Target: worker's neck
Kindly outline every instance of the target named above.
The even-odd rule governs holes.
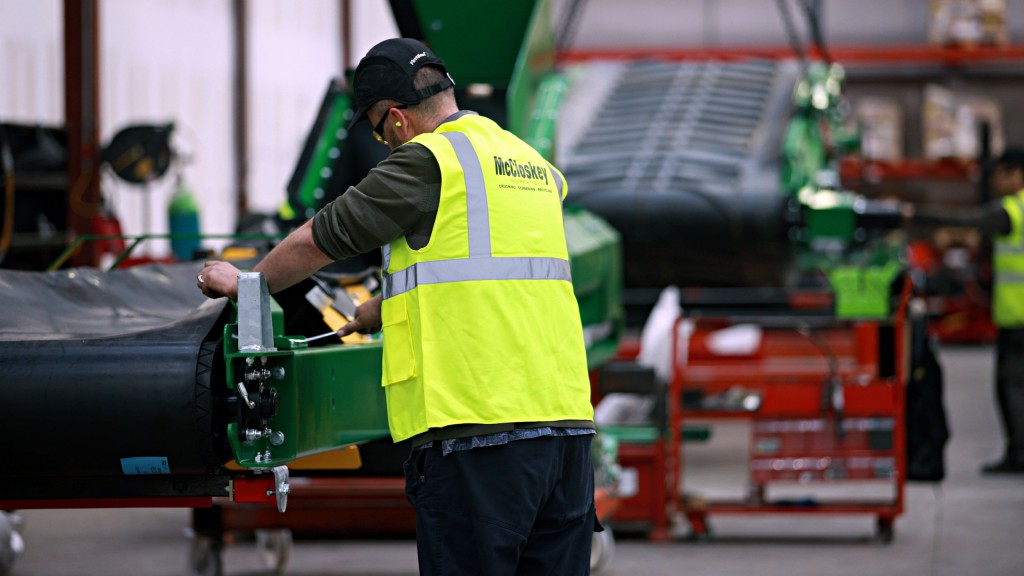
[[[458,106],[452,105],[454,106],[447,107],[437,113],[429,122],[425,123],[426,132],[433,132],[439,126],[446,121],[453,115],[459,112]]]

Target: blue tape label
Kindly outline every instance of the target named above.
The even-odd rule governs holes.
[[[131,458],[121,458],[121,466],[124,474],[131,475],[170,474],[167,457],[135,457]]]

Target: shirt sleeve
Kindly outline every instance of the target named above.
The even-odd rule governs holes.
[[[312,228],[314,242],[320,250],[335,260],[348,258],[374,250],[403,235],[429,236],[439,203],[441,178],[440,168],[432,153],[421,144],[409,143],[397,148],[362,180],[319,211],[314,217]]]
[[[1003,207],[1001,200],[996,199],[987,205],[973,208],[947,208],[943,209],[933,208],[920,208],[915,211],[913,222],[920,224],[938,226],[952,226],[978,229],[985,234],[991,236],[1005,235],[1010,233],[1012,227],[1008,213]]]

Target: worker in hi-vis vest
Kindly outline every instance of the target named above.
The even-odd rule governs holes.
[[[457,108],[453,82],[442,61],[416,39],[390,39],[375,45],[358,64],[354,77],[355,113],[351,125],[368,118],[377,140],[391,148],[390,155],[365,177],[289,236],[252,269],[263,273],[272,292],[291,286],[332,261],[382,248],[382,294],[358,307],[355,318],[339,334],[383,332],[383,376],[390,428],[394,441],[411,440],[412,451],[405,465],[406,493],[416,512],[420,574],[588,574],[592,534],[597,529],[591,456],[594,425],[581,320],[572,285],[561,207],[568,188],[562,174],[535,150],[488,118]],[[237,296],[237,269],[225,262],[211,262],[200,272],[199,287],[208,296]]]
[[[1001,459],[982,466],[982,473],[1024,473],[1024,149],[1007,148],[994,163],[991,174],[992,191],[999,196],[988,205],[973,209],[915,209],[912,215],[913,223],[967,227],[978,229],[993,240],[993,278],[991,308],[992,319],[998,330],[996,349],[995,385],[998,410],[1006,440],[1005,449]]]

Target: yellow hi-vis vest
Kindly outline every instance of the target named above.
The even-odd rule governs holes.
[[[438,211],[428,245],[413,251],[402,236],[383,248],[383,381],[392,436],[396,443],[431,429],[458,424],[495,424],[593,419],[582,325],[572,285],[561,207],[566,189],[562,175],[525,143],[490,120],[476,115],[464,115],[412,140],[429,148],[439,163],[442,179]]]
[[[1012,224],[1010,234],[994,237],[993,261],[994,276],[992,313],[994,323],[1001,328],[1024,328],[1024,189],[1016,194],[1002,198],[1002,204],[1009,216]]]

